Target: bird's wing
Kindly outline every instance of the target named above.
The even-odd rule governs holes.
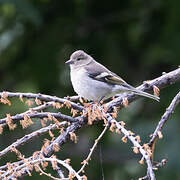
[[[100,64],[94,61],[92,63],[85,67],[85,68],[87,72],[89,77],[94,78],[92,79],[108,83],[114,85],[118,85],[116,84],[122,85],[123,83],[123,85],[127,84],[124,80],[114,73],[108,70],[107,68]]]

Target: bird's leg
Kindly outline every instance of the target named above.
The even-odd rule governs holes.
[[[105,96],[101,96],[103,97],[100,97],[97,103],[98,103],[98,105],[102,104],[102,102],[101,102]]]

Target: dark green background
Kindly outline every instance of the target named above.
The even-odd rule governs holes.
[[[75,94],[72,88],[69,77],[69,69],[64,63],[75,50],[82,49],[91,55],[101,63],[105,65],[118,74],[129,83],[135,86],[140,84],[145,80],[152,79],[159,76],[164,72],[168,72],[177,68],[180,63],[180,52],[179,48],[180,34],[180,0],[110,0],[112,1],[83,0],[0,0],[0,90],[41,93],[62,97]],[[106,180],[116,180],[137,179],[145,174],[145,169],[137,162],[142,158],[132,152],[132,144],[128,143],[126,144],[122,143],[120,134],[119,136],[108,131],[98,146],[86,171],[87,179],[102,179],[102,174]],[[142,98],[131,104],[131,106],[119,112],[119,119],[125,121],[127,127],[137,134],[139,134],[144,142],[148,142],[149,136],[154,130],[161,116],[169,104],[180,88],[180,84],[177,83],[161,91],[161,101],[158,103],[148,99]],[[180,111],[180,107],[178,107],[162,132],[165,137],[160,141],[158,141],[155,152],[155,160],[159,161],[163,158],[168,157],[169,161],[167,165],[161,169],[156,174],[158,180],[180,179],[180,157],[179,153],[180,145],[180,124],[179,120]],[[102,123],[97,125],[84,128],[78,132],[79,140],[77,144],[69,143],[62,147],[62,152],[57,154],[59,159],[71,158],[73,167],[77,170],[80,168],[80,163],[86,156],[95,139],[102,130]],[[25,130],[19,127],[14,131],[10,131],[6,128],[0,138],[0,151],[19,138],[39,128],[39,119],[35,119],[33,126]],[[6,105],[0,105],[0,117],[4,117],[8,112],[12,115],[19,113],[27,108],[17,99],[13,99],[11,108]],[[38,138],[18,149],[27,156],[31,156],[33,151],[40,150],[44,138]],[[11,152],[6,157],[0,160],[1,165],[8,161],[13,161],[15,157]],[[23,179],[49,179],[43,175],[39,177],[36,173],[31,177],[26,177]]]

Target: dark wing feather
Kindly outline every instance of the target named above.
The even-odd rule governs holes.
[[[108,83],[114,85],[118,85],[116,84],[122,85],[123,83],[123,85],[127,84],[124,80],[114,73],[113,73],[107,69],[107,68],[100,64],[94,61],[92,62],[90,62],[92,63],[88,65],[84,68],[87,70],[88,74],[88,76],[94,79],[95,80],[96,80]]]

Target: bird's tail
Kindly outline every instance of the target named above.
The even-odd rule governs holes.
[[[142,96],[153,99],[159,102],[160,98],[157,96],[150,94],[146,92],[144,92],[133,87],[129,85],[128,84],[128,88],[129,90],[127,91],[132,92],[137,95]]]
[[[133,91],[135,94],[149,98],[153,99],[159,102],[160,98],[157,96],[144,92],[136,89],[136,91]]]

